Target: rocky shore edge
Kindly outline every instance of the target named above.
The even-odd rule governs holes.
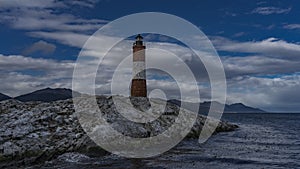
[[[78,152],[91,155],[96,154],[105,155],[109,153],[95,144],[87,135],[82,128],[76,115],[72,99],[56,101],[48,103],[40,102],[22,102],[11,99],[0,102],[0,168],[7,167],[27,166],[44,162],[52,159],[63,153],[70,152]],[[160,117],[155,123],[141,124],[137,124],[138,127],[126,122],[121,125],[114,125],[115,129],[127,135],[138,137],[147,137],[159,134],[172,124],[176,118],[180,108],[176,105],[171,103],[167,103],[165,110]],[[97,96],[97,103],[106,119],[112,123],[118,121],[123,121],[124,117],[118,113],[114,104],[111,96]],[[205,121],[206,117],[199,114],[196,121],[186,138],[198,138]],[[239,126],[222,121],[220,121],[214,133],[231,131],[235,130]],[[132,101],[141,107],[148,106],[144,100],[137,98]]]

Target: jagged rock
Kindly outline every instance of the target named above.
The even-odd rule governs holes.
[[[21,147],[17,146],[15,143],[9,141],[5,142],[5,143],[1,145],[0,149],[3,153],[3,156],[14,156],[18,154],[21,150]]]
[[[82,128],[75,112],[72,99],[52,102],[48,103],[36,102],[31,102],[23,103],[12,99],[0,102],[0,168],[8,166],[20,166],[26,164],[39,163],[50,159],[66,152],[73,152],[75,151],[102,154],[106,154],[106,152],[96,145],[87,135]],[[130,98],[129,102],[122,102],[122,108],[134,114],[135,109],[142,110],[155,111],[159,117],[155,120],[145,124],[132,122],[119,113],[112,97],[99,96],[96,100],[101,111],[101,115],[105,117],[106,121],[112,125],[114,129],[126,135],[134,137],[145,137],[154,136],[161,133],[173,124],[179,112],[179,107],[171,103],[166,104],[165,112],[158,112],[154,108],[150,109],[151,105],[148,99],[144,98]],[[206,117],[199,115],[193,127],[187,137],[197,138],[204,124]],[[220,122],[215,132],[234,130],[238,126],[223,122]],[[157,100],[152,100],[159,106],[163,106],[158,98]],[[97,123],[97,117],[100,114],[95,114],[95,123]],[[135,108],[130,107],[130,102]]]

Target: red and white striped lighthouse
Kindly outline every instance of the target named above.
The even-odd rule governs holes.
[[[145,62],[145,48],[146,48],[143,44],[143,37],[139,34],[138,35],[135,39],[136,39],[135,43],[133,45],[133,76],[131,86],[131,96],[134,97],[147,97],[146,77]]]

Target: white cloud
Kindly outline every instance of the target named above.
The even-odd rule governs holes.
[[[36,58],[26,57],[19,55],[11,55],[7,56],[3,55],[0,54],[0,70],[4,72],[18,71],[27,70],[40,70],[56,72],[73,68],[73,61],[57,61],[49,59]]]
[[[286,14],[290,12],[292,8],[291,7],[289,8],[281,8],[275,7],[269,6],[271,7],[258,7],[254,9],[253,9],[251,13],[254,13],[263,15],[278,14]]]
[[[300,24],[289,24],[287,25],[282,26],[286,29],[300,29]]]
[[[62,78],[61,72],[57,73],[60,76],[56,76],[53,74],[49,74],[37,76],[38,75],[23,74],[25,73],[10,71],[12,72],[0,72],[1,82],[1,87],[0,92],[4,92],[13,97],[20,96],[18,95],[24,94],[48,87],[57,88],[71,88],[71,79],[69,78]]]
[[[264,56],[245,56],[239,57],[235,56],[237,57],[222,57],[222,62],[223,62],[226,73],[227,78],[233,78],[239,76],[248,76],[246,75],[253,76],[269,75],[284,74],[292,74],[296,72],[300,72],[300,58],[298,61],[294,60],[281,59],[277,58],[272,58]]]
[[[245,103],[250,106],[262,108],[268,111],[278,111],[284,112],[288,111],[295,112],[300,112],[300,106],[299,104],[300,100],[300,96],[299,98],[300,92],[299,90],[300,86],[300,74],[295,74],[291,75],[285,75],[278,77],[274,78],[258,77],[238,77],[228,82],[228,92],[227,99],[229,103],[234,103],[241,102]]]
[[[239,32],[237,33],[236,33],[232,36],[235,37],[240,37],[246,34],[245,32]]]
[[[283,40],[279,40],[275,38],[270,38],[265,40],[245,42],[233,41],[229,39],[220,37],[213,37],[213,42],[219,51],[234,52],[240,53],[242,56],[223,56],[222,59],[226,73],[227,78],[228,92],[227,99],[229,103],[242,102],[250,106],[262,108],[269,111],[300,111],[299,100],[300,74],[299,76],[300,68],[299,66],[300,62],[300,45],[295,43],[290,43]]]
[[[59,61],[48,59],[34,58],[26,57],[19,55],[10,55],[8,56],[0,55],[0,72],[4,73],[5,72],[12,76],[17,75],[23,78],[28,83],[22,83],[22,85],[28,85],[12,89],[17,86],[11,85],[13,86],[6,85],[5,91],[14,96],[20,93],[25,93],[34,90],[34,87],[42,86],[44,87],[48,86],[52,87],[61,79],[66,82],[65,86],[69,86],[72,78],[72,72],[76,61]],[[192,59],[194,56],[190,54],[190,50],[176,44],[147,42],[147,49],[161,49],[169,52],[159,52],[153,51],[147,53],[147,58],[155,65],[159,65],[169,70],[174,70],[174,73],[180,75],[181,81],[184,81],[186,78],[178,68],[176,64],[178,59],[172,57],[169,53],[170,52],[181,58],[184,61],[189,62],[186,64],[196,64],[195,67],[191,66],[192,70],[196,73],[196,78],[199,78],[201,74],[205,74],[205,72],[201,73],[200,69],[206,70],[204,68],[198,65]],[[113,73],[116,67],[124,58],[132,53],[132,42],[124,41],[123,42],[114,47],[108,54],[103,61],[101,66],[98,71],[96,82],[97,86],[103,88],[97,90],[104,93],[108,88],[107,86],[111,83]],[[98,42],[96,46],[90,46],[81,53],[85,57],[92,56],[90,60],[84,60],[84,65],[78,65],[87,73],[81,74],[86,77],[93,76],[89,69],[97,64],[100,56],[103,55],[103,51],[94,49],[100,44]],[[132,75],[131,71],[132,67],[129,63],[122,71],[123,75],[121,78],[125,78],[129,83]],[[72,40],[65,37],[70,37],[74,38],[74,36],[65,36],[61,35],[55,37],[64,39],[66,44],[74,43],[73,45],[78,47],[82,45],[76,38]],[[169,90],[168,80],[161,80],[159,84],[161,84],[162,89]],[[188,80],[185,85],[186,90],[191,90],[191,88]],[[5,83],[9,84],[13,79],[6,79]],[[205,81],[204,76],[201,76],[201,81]],[[63,85],[60,82],[57,86]],[[147,73],[151,76],[151,71]],[[124,85],[124,83],[120,83],[120,85]],[[108,39],[103,42],[107,42]],[[198,63],[201,60],[197,60]],[[124,82],[124,79],[120,80]],[[32,83],[30,86],[30,80]],[[84,83],[82,83],[84,89]]]
[[[300,45],[273,38],[266,39],[261,41],[240,42],[220,37],[213,37],[213,42],[219,51],[235,52],[240,53],[250,53],[250,56],[230,57],[230,56],[222,58],[228,80],[228,101],[232,103],[235,102],[242,102],[250,106],[261,107],[269,110],[300,109],[299,104],[299,83],[300,79],[298,74],[300,61]],[[82,48],[90,34],[108,22],[100,19],[86,19],[65,13],[69,8],[78,6],[91,8],[95,6],[94,1],[62,1],[50,0],[46,1],[32,0],[8,0],[6,1],[1,1],[0,10],[1,14],[0,23],[7,24],[13,28],[17,29],[26,30],[29,36],[45,39],[50,39],[71,47]],[[61,61],[46,59],[25,57],[20,55],[10,55],[8,56],[0,55],[0,69],[1,87],[0,92],[4,91],[12,96],[15,96],[46,87],[62,87],[71,88],[72,76],[74,65],[74,61]],[[147,42],[147,48],[155,48],[164,49],[180,56],[193,71],[198,81],[201,95],[201,99],[210,100],[210,87],[204,65],[191,54],[189,49],[176,44]],[[96,82],[96,87],[101,91],[109,91],[114,67],[125,57],[124,54],[131,54],[131,42],[127,41],[116,46],[110,53],[108,59],[104,61],[102,67],[98,71]],[[177,96],[177,88],[173,81],[166,79],[161,79],[149,78],[148,83],[150,88],[161,88],[173,96]],[[262,7],[258,7],[251,12],[264,15],[277,14],[286,14],[290,12],[292,8]],[[111,42],[110,38],[100,37],[101,43],[96,43],[89,48],[84,48],[82,55],[98,57],[104,53],[98,45],[104,42]],[[39,41],[27,49],[27,53],[39,51],[52,53],[56,47],[44,41]],[[153,57],[160,58],[155,60],[159,64],[176,71],[180,71],[175,64],[169,64],[171,57],[159,52],[152,52]],[[127,68],[124,72],[124,76],[120,80],[119,86],[126,85],[123,81],[131,78],[131,69]],[[187,93],[193,92],[190,82],[185,82],[184,87]],[[283,26],[287,29],[295,29],[299,28],[299,24],[291,24]],[[92,60],[83,68],[87,69],[97,63]],[[278,77],[273,77],[275,74],[292,74]],[[244,32],[239,32],[234,36],[242,36]],[[148,75],[152,75],[157,72],[148,72]],[[86,73],[85,76],[92,76],[93,74]],[[206,53],[202,53],[206,57],[210,57]],[[214,66],[214,63],[210,63],[210,66]],[[81,87],[85,87],[83,81]],[[263,77],[267,75],[272,78]],[[159,37],[163,40],[166,37]],[[181,76],[183,80],[186,78]],[[148,57],[152,55],[149,53]],[[165,39],[167,41],[171,39]]]
[[[57,78],[54,76],[38,76],[30,75],[19,72],[12,72],[14,71],[6,73],[4,72],[0,72],[1,82],[1,88],[0,92],[5,91],[4,93],[6,93],[11,96],[15,97],[19,95],[24,94],[40,89],[48,87],[59,88],[70,88],[71,86],[71,80],[69,79],[61,79]]]
[[[64,2],[69,5],[76,5],[86,7],[92,8],[96,5],[95,4],[99,2],[99,0],[84,0],[86,1],[78,0],[69,0]]]
[[[57,7],[61,7],[64,5],[60,2],[55,1],[57,0],[2,0],[1,3],[1,8],[46,8]]]
[[[82,48],[86,41],[90,36],[90,35],[83,34],[81,33],[67,32],[63,32],[59,31],[55,32],[33,31],[34,32],[29,32],[28,35],[39,38],[55,40],[56,41],[59,43],[69,46],[73,47]]]
[[[273,37],[260,41],[256,41],[240,42],[221,37],[212,37],[212,41],[216,48],[220,51],[236,52],[243,53],[247,53],[262,54],[269,57],[284,58],[284,59],[299,60],[300,50],[300,45],[295,43],[290,43]]]
[[[30,30],[61,31],[73,31],[77,32],[86,31],[94,31],[104,25],[107,21],[99,19],[85,19],[74,16],[75,15],[65,13],[66,9],[71,7],[75,7],[78,5],[85,7],[93,7],[97,1],[61,1],[47,0],[43,1],[39,0],[35,1],[31,0],[20,1],[16,0],[11,1],[9,0],[1,1],[0,10],[1,15],[0,22],[1,23],[7,24],[16,29]],[[64,11],[64,13],[57,12],[59,11]]]
[[[299,97],[300,77],[296,72],[300,72],[299,64],[300,60],[291,60],[284,58],[275,58],[262,55],[250,55],[252,56],[232,57],[222,57],[222,61],[224,65],[227,77],[228,89],[228,93],[227,98],[229,103],[242,102],[250,106],[259,107],[268,110],[299,110]],[[74,65],[74,61],[57,61],[49,59],[43,59],[26,57],[17,55],[15,56],[8,56],[0,55],[0,77],[3,79],[1,89],[12,96],[25,93],[46,87],[71,87],[72,76]],[[186,48],[175,44],[147,42],[147,49],[154,48],[164,49],[181,57],[192,70],[196,74],[196,78],[199,82],[200,94],[202,100],[210,100],[210,87],[204,67],[200,66],[199,60],[193,60],[193,55],[187,55],[190,51]],[[97,92],[109,92],[114,69],[126,55],[124,54],[131,54],[131,42],[125,41],[119,44],[106,56],[108,60],[104,61],[102,66],[98,71],[96,82]],[[148,78],[149,89],[159,88],[165,91],[169,96],[169,98],[176,98],[179,93],[175,83],[167,79],[160,79]],[[175,71],[181,71],[173,64],[169,64],[171,58],[163,52],[156,52],[147,53],[147,57],[154,57],[158,63]],[[131,68],[129,64],[127,68],[122,70],[124,74],[119,81],[118,85],[123,88],[127,83],[123,81],[130,82],[131,74]],[[86,56],[90,55],[97,56],[102,53],[99,51],[87,50]],[[184,85],[187,93],[192,92],[192,85],[187,81]],[[92,61],[86,66],[82,66],[86,69],[97,64],[95,56]],[[42,74],[31,74],[30,71],[42,72]],[[290,75],[283,75],[279,77],[272,77],[278,74],[292,74]],[[156,72],[148,72],[148,76],[155,75]],[[85,74],[85,76],[92,76],[92,74]],[[181,80],[185,80],[184,75]],[[191,100],[193,98],[184,98]],[[80,44],[73,44],[75,46]],[[264,77],[267,75],[271,77]],[[82,85],[85,85],[83,81]]]
[[[295,78],[290,80],[286,80],[287,77],[283,77],[276,80],[272,79],[247,77],[247,75],[257,75],[289,73],[294,74],[298,69],[299,61],[300,45],[272,38],[261,41],[243,42],[239,42],[220,37],[214,37],[213,42],[216,46],[218,50],[223,51],[257,54],[258,55],[243,57],[224,57],[223,62],[227,74],[229,87],[228,100],[231,102],[242,102],[251,106],[260,107],[272,110],[271,103],[275,103],[278,105],[277,109],[289,108],[284,105],[287,96],[285,93],[290,94],[297,93],[297,85],[291,85],[300,79]],[[11,0],[11,4],[7,3],[0,7],[1,13],[4,15],[0,18],[0,22],[8,24],[14,28],[21,29],[29,31],[28,35],[39,38],[54,40],[62,44],[78,48],[81,48],[89,37],[87,32],[95,30],[107,22],[106,21],[97,19],[89,20],[78,18],[70,14],[59,14],[55,13],[52,7],[65,8],[67,3],[59,3],[56,1],[47,1],[47,5],[39,0],[31,3],[40,10],[31,10],[27,4],[21,3],[20,9],[12,8],[17,5]],[[71,87],[72,76],[74,65],[74,61],[58,61],[47,59],[40,59],[21,56],[6,56],[0,55],[0,76],[3,83],[0,89],[14,96],[46,87]],[[196,79],[200,82],[199,86],[202,100],[210,100],[210,92],[209,83],[207,86],[207,74],[204,67],[199,60],[195,60],[188,49],[176,44],[166,43],[147,43],[147,47],[160,48],[170,51],[177,55],[181,56],[196,75]],[[105,66],[98,70],[105,70],[106,72],[99,72],[96,81],[96,85],[101,92],[109,90],[113,71],[111,67],[117,64],[123,56],[119,54],[131,53],[131,43],[126,42],[118,46],[110,52],[112,57],[104,62]],[[149,79],[148,83],[153,88],[159,88],[163,89],[172,96],[176,97],[177,93],[176,85],[167,80],[157,80]],[[86,55],[98,56],[104,52],[98,49],[97,43],[90,48],[84,49],[83,53]],[[291,9],[285,11],[270,8],[255,11],[265,15],[273,13],[288,13]],[[164,59],[158,59],[159,63],[167,67],[173,67],[169,63],[168,57],[159,53],[153,53],[156,57]],[[48,42],[41,41],[31,47],[32,48],[29,53],[38,50],[43,50],[49,46]],[[68,4],[80,4],[83,6],[91,7],[94,5],[82,4],[78,1],[69,1]],[[187,92],[192,92],[190,84],[187,81],[185,85]],[[130,78],[130,74],[125,74],[120,81]],[[111,40],[101,36],[101,41],[108,41]],[[8,7],[12,7],[10,12],[2,10]],[[298,109],[297,105],[293,102],[291,102],[293,108]],[[244,33],[240,33],[235,36],[240,36]],[[85,74],[85,76],[90,76],[93,74]],[[297,96],[292,95],[295,100]],[[178,71],[175,67],[173,71]],[[125,83],[120,83],[121,87]],[[283,84],[280,89],[279,84]],[[130,72],[129,68],[126,72]]]
[[[255,3],[258,5],[266,4],[268,2],[264,1],[260,1],[260,2]]]
[[[74,65],[73,61],[57,61],[49,59],[34,58],[17,55],[13,55],[5,56],[0,54],[0,69],[1,87],[0,92],[3,91],[11,96],[15,96],[39,89],[47,87],[64,87],[71,88],[71,79]]]
[[[33,44],[24,51],[24,54],[27,55],[37,52],[40,52],[45,55],[47,54],[51,54],[55,51],[56,47],[54,44],[49,43],[45,41],[40,40],[40,41],[37,42]]]
[[[91,8],[95,6],[95,4],[99,2],[99,0],[87,0],[83,1],[77,0],[66,0],[62,1],[54,0],[1,0],[1,8],[51,8],[56,7],[65,8],[69,6],[67,5],[74,5],[86,7],[90,7]]]
[[[68,1],[46,0],[2,0],[0,3],[0,12],[1,14],[0,23],[5,24],[15,29],[19,29],[31,32],[29,35],[39,38],[50,39],[56,40],[63,44],[76,47],[81,48],[85,41],[89,37],[84,34],[86,33],[93,32],[107,22],[107,21],[99,19],[87,19],[81,18],[70,13],[68,14],[70,8],[76,8],[81,9],[81,7],[93,8],[98,1],[78,1],[66,0]],[[12,96],[22,94],[42,88],[47,87],[65,87],[70,88],[74,65],[74,61],[70,61],[66,60],[60,61],[48,59],[25,57],[20,55],[10,55],[6,56],[0,54],[0,63],[1,89]],[[36,52],[41,52],[41,54],[51,53],[55,51],[56,46],[45,41],[41,40],[28,47],[24,52],[25,55]]]

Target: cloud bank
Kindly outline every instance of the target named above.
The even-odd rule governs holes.
[[[26,49],[22,55],[8,55],[0,54],[0,71],[1,85],[0,92],[4,91],[11,96],[15,96],[46,87],[62,87],[71,88],[72,75],[75,61],[67,60],[57,60],[38,58],[34,58],[27,56],[33,53],[41,53],[41,55],[53,53],[56,49],[54,42],[70,47],[81,49],[84,44],[93,32],[108,22],[107,20],[95,18],[91,19],[83,18],[67,12],[71,7],[90,8],[94,8],[97,1],[64,1],[50,0],[46,1],[26,0],[22,1],[16,0],[10,0],[8,1],[1,1],[0,10],[1,14],[0,23],[15,29],[25,31],[28,36],[38,39],[38,41]],[[300,47],[299,43],[293,43],[274,37],[270,37],[262,40],[248,41],[238,41],[218,36],[220,37],[211,37],[212,42],[219,52],[226,52],[221,57],[226,73],[228,88],[228,92],[227,99],[228,103],[242,102],[250,106],[263,108],[267,110],[276,111],[289,111],[300,110],[299,101],[300,61]],[[193,71],[199,83],[201,98],[210,100],[210,90],[206,71],[199,61],[195,60],[189,49],[174,43],[147,42],[147,47],[160,48],[171,52],[176,55],[181,56],[186,63]],[[104,65],[99,70],[96,87],[109,91],[111,80],[111,76],[114,72],[110,67],[117,64],[119,60],[118,56],[104,61]],[[166,79],[160,79],[155,76],[157,72],[153,71],[148,73],[149,77],[148,83],[150,87],[163,89],[172,95],[177,95],[177,89],[172,80]],[[253,14],[265,15],[288,14],[293,8],[281,8],[272,6],[256,7],[250,12]],[[117,56],[120,51],[130,54],[132,42],[127,41],[117,46],[111,51],[111,55]],[[157,57],[161,58],[160,63],[170,67],[168,57],[160,53],[152,53]],[[98,56],[102,53],[93,49],[84,49],[85,55]],[[298,24],[283,24],[283,28],[292,30],[300,28]],[[245,32],[239,32],[232,37],[239,37],[245,35]],[[124,79],[132,77],[129,68]],[[186,83],[186,90],[190,89],[188,81]],[[110,39],[103,38],[100,40],[105,41]],[[100,72],[104,69],[106,73]],[[97,48],[96,44],[93,48]]]
[[[258,7],[254,9],[253,9],[251,13],[256,14],[266,15],[277,14],[286,14],[290,12],[292,8],[282,8],[270,6],[266,7]]]

